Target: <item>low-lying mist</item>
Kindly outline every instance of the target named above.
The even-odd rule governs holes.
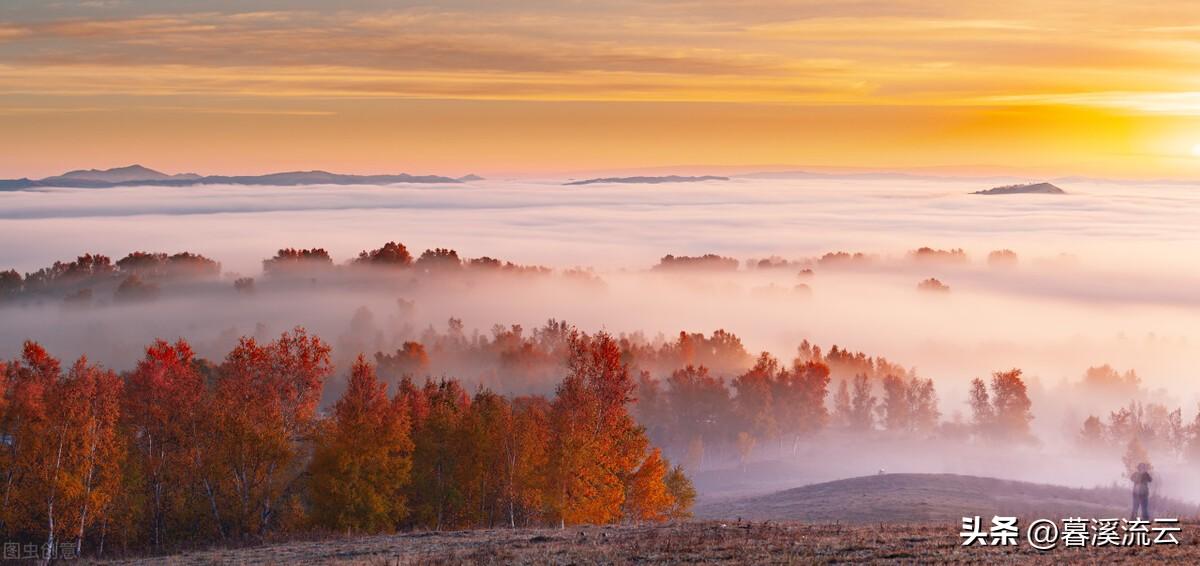
[[[121,297],[119,276],[81,291],[18,293],[0,305],[0,358],[15,358],[24,340],[35,340],[64,360],[82,355],[117,370],[129,370],[153,339],[187,338],[200,356],[219,361],[243,335],[269,338],[298,325],[330,342],[337,365],[345,369],[357,354],[391,354],[416,341],[431,351],[428,372],[515,394],[551,392],[560,375],[543,372],[524,380],[498,377],[493,359],[452,360],[433,351],[457,319],[468,342],[520,325],[526,338],[550,319],[565,320],[586,332],[604,331],[656,348],[676,342],[680,331],[708,334],[721,328],[738,336],[751,358],[741,367],[715,372],[728,385],[764,350],[789,365],[802,342],[866,352],[933,381],[942,423],[971,422],[970,380],[1019,367],[1032,402],[1034,443],[960,444],[929,435],[896,442],[870,441],[870,451],[847,448],[853,441],[832,432],[794,445],[760,439],[744,472],[732,439],[690,464],[708,493],[752,491],[885,470],[969,473],[1086,486],[1122,480],[1124,445],[1095,453],[1079,450],[1081,427],[1090,414],[1103,419],[1133,401],[1181,409],[1184,426],[1195,417],[1200,390],[1196,383],[1200,269],[1190,260],[1200,248],[1200,234],[1190,216],[1200,203],[1188,187],[1060,182],[1069,195],[967,195],[985,187],[969,180],[736,179],[727,183],[565,187],[551,182],[489,181],[465,187],[148,187],[0,192],[0,268],[26,273],[91,251],[117,260],[134,251],[195,252],[222,263],[219,276],[148,281],[154,292]],[[545,270],[479,264],[453,268],[345,266],[350,259],[395,239],[417,256],[423,249],[452,248],[465,259],[489,256]],[[262,262],[284,247],[325,248],[335,262],[283,274],[263,274]],[[1087,368],[1104,365],[1137,372],[1138,387],[1115,394],[1081,394]],[[1181,450],[1155,459],[1164,492],[1200,500],[1200,484],[1186,483]],[[659,263],[664,255],[696,256],[712,253],[738,262]],[[835,370],[825,402],[832,410],[841,376]],[[667,451],[676,459],[687,459],[685,442]],[[655,367],[653,378],[664,381],[675,368]],[[326,400],[337,398],[341,381],[327,387]],[[827,252],[864,253],[841,260]]]

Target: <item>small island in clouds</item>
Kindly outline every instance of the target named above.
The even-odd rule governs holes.
[[[582,185],[612,183],[635,184],[653,184],[687,182],[722,181],[729,181],[728,177],[706,175],[704,176],[689,176],[670,175],[666,176],[643,176],[621,177],[591,178],[593,179],[569,181],[564,185]]]
[[[1038,183],[1016,184],[997,187],[990,189],[973,192],[970,194],[985,195],[1029,194],[1050,194],[1057,195],[1068,194],[1064,190],[1053,184],[1048,182],[1042,182]]]
[[[128,166],[101,170],[94,169],[70,171],[61,175],[35,180],[26,178],[6,180],[0,180],[0,190],[17,190],[44,187],[83,188],[103,188],[123,186],[185,186],[210,184],[288,186],[327,184],[340,185],[411,183],[458,183],[482,180],[480,176],[472,175],[456,178],[446,176],[397,174],[367,175],[339,174],[320,170],[283,172],[260,175],[236,176],[210,175],[206,176],[190,173],[170,175],[137,164]]]

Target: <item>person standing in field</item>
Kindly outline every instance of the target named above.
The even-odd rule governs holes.
[[[1137,471],[1132,474],[1131,479],[1134,483],[1133,488],[1133,507],[1131,519],[1138,519],[1149,520],[1150,516],[1148,503],[1149,497],[1149,485],[1152,480],[1152,478],[1148,471],[1150,466],[1146,463],[1139,463],[1137,466]]]

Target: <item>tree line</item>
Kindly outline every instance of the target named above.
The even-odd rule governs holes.
[[[213,280],[221,276],[221,264],[202,255],[185,251],[173,254],[158,252],[135,251],[116,261],[103,254],[86,253],[71,261],[56,261],[51,265],[23,275],[14,269],[0,270],[0,302],[7,300],[54,298],[76,307],[109,296],[118,301],[153,299],[164,285],[197,280]],[[364,250],[340,266],[325,248],[281,248],[272,257],[262,260],[262,277],[278,281],[324,274],[372,270],[397,270],[426,275],[451,275],[457,273],[503,273],[515,275],[550,275],[554,270],[540,265],[523,265],[486,256],[471,258],[461,257],[455,249],[431,248],[415,256],[403,243],[392,241],[374,249]],[[745,261],[747,269],[794,269],[800,278],[812,277],[814,267],[829,268],[866,264],[878,260],[877,256],[837,251],[813,258],[787,260],[777,257]],[[735,272],[741,264],[739,260],[710,253],[698,256],[665,255],[650,270],[661,272]],[[909,252],[907,259],[916,261],[962,263],[967,261],[966,253],[960,248],[946,250],[923,247]],[[234,290],[251,293],[255,288],[255,276],[230,274]],[[578,282],[599,283],[598,278],[587,269],[567,269],[561,274]],[[997,250],[989,256],[989,263],[1014,263],[1017,255],[1009,250]],[[802,284],[797,287],[803,291],[807,286]]]
[[[687,517],[696,493],[682,469],[665,460],[630,414],[636,385],[614,337],[567,329],[565,372],[552,396],[506,397],[482,387],[469,394],[458,380],[402,377],[392,392],[362,355],[351,367],[344,392],[328,411],[318,410],[322,391],[333,374],[329,345],[298,327],[267,343],[244,337],[219,364],[196,357],[187,341],[153,343],[135,368],[120,375],[81,358],[66,368],[35,342],[26,342],[19,359],[0,363],[0,528],[7,540],[38,544],[46,550],[69,546],[78,554],[98,556],[114,552],[160,551],[205,544],[252,541],[326,532],[374,533],[398,530],[656,521]]]

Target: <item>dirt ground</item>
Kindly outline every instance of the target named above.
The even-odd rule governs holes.
[[[962,547],[958,524],[946,523],[854,525],[782,523],[738,523],[705,521],[648,526],[627,526],[548,529],[488,530],[434,533],[416,533],[284,543],[239,549],[211,550],[160,557],[112,562],[122,564],[352,564],[377,565],[440,564],[801,564],[868,563],[985,563],[1097,564],[1200,563],[1196,523],[1184,523],[1179,546],[1059,548],[1045,552],[1031,548],[1023,536],[1018,547]]]

